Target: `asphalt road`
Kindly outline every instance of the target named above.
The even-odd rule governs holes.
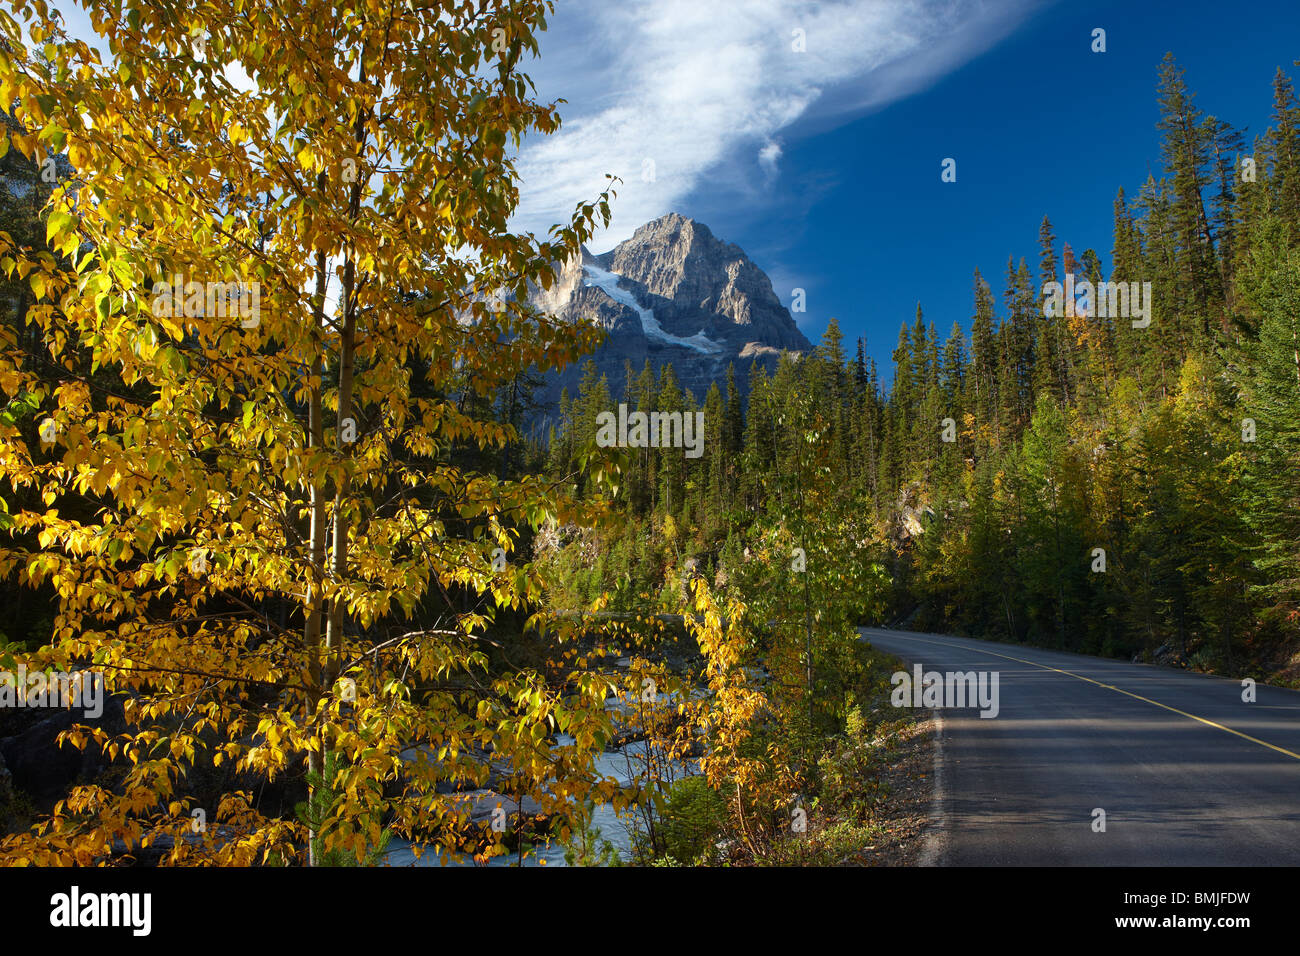
[[[977,708],[941,709],[942,730],[937,762],[936,827],[921,862],[939,865],[1079,865],[1144,866],[1300,865],[1300,692],[1258,685],[1254,704],[1243,702],[1241,682],[1152,666],[942,635],[865,628],[861,631],[874,647],[936,672],[997,671],[998,716],[982,719]],[[1105,832],[1094,832],[1094,809],[1105,810]]]

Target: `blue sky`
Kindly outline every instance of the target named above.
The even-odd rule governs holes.
[[[990,281],[999,304],[1008,254],[1037,263],[1037,229],[1044,213],[1077,254],[1092,246],[1109,265],[1113,200],[1120,185],[1133,196],[1150,171],[1159,175],[1156,94],[1157,69],[1166,50],[1176,55],[1201,108],[1245,130],[1247,144],[1268,126],[1273,72],[1300,57],[1300,5],[1293,0],[1266,0],[1238,5],[1189,0],[1091,2],[872,0],[834,2],[665,0],[632,5],[560,0],[538,62],[528,67],[544,97],[566,97],[562,132],[541,143],[526,143],[518,165],[524,180],[519,225],[539,230],[567,216],[575,203],[596,193],[606,171],[624,177],[612,227],[591,245],[602,252],[652,217],[674,210],[704,221],[720,237],[738,243],[769,275],[787,306],[794,286],[807,290],[807,312],[795,318],[814,342],[834,315],[850,341],[864,335],[887,381],[900,322],[912,320],[918,300],[943,335],[957,319],[969,332],[975,267]],[[957,182],[941,182],[941,161],[957,160]],[[1093,28],[1106,29],[1106,53],[1091,52]],[[805,51],[794,52],[794,29],[804,30]],[[654,161],[654,181],[645,182],[645,159]]]

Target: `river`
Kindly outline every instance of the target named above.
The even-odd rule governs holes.
[[[635,822],[633,813],[619,814],[608,804],[597,804],[592,815],[592,827],[600,831],[600,839],[609,840],[623,862],[630,862]],[[625,785],[637,774],[646,745],[640,741],[629,743],[619,750],[603,752],[596,760],[596,771],[603,776],[615,778]],[[381,866],[442,866],[436,855],[426,852],[422,859],[417,859],[409,843],[395,837],[390,843]],[[565,858],[566,848],[558,843],[534,847],[524,866],[566,866]],[[487,866],[515,866],[518,861],[517,854],[512,854],[492,858]],[[450,866],[480,866],[467,856],[459,862],[446,864]],[[573,745],[573,738],[562,734],[556,738],[560,746]],[[682,775],[686,769],[679,765],[672,767],[674,775]]]

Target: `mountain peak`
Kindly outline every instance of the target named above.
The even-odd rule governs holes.
[[[649,221],[638,227],[634,232],[634,236],[638,233],[678,229],[685,227],[695,230],[702,230],[704,234],[712,236],[711,232],[706,225],[686,215],[673,211]]]
[[[771,368],[782,350],[801,352],[812,348],[775,292],[767,275],[737,245],[720,240],[706,225],[675,211],[640,225],[630,237],[603,254],[593,256],[588,250],[563,267],[549,295],[533,297],[536,304],[553,313],[576,320],[595,321],[609,331],[606,341],[593,357],[616,394],[622,389],[625,361],[639,369],[648,359],[654,367],[670,362],[680,382],[701,398],[712,382],[724,383],[728,366],[734,362],[741,387],[746,389],[749,367],[755,360]],[[576,370],[560,378],[576,378]]]
[[[649,221],[636,229],[627,243],[645,242],[655,237],[662,237],[667,241],[679,241],[689,246],[696,242],[716,243],[727,248],[734,253],[743,256],[744,252],[732,244],[720,242],[706,224],[677,212],[671,212],[665,215]]]

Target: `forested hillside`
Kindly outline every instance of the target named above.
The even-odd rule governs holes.
[[[671,370],[628,369],[624,381],[597,380],[592,369],[562,411],[567,426],[551,437],[548,468],[555,478],[569,474],[596,436],[598,414],[622,401],[639,410],[703,409],[708,438],[704,457],[691,461],[678,449],[630,448],[618,500],[629,523],[570,564],[575,595],[589,598],[604,587],[628,594],[655,581],[671,555],[691,555],[721,581],[742,562],[754,517],[783,492],[811,440],[818,464],[807,480],[870,528],[873,553],[893,574],[891,601],[878,620],[905,619],[920,627],[1113,655],[1154,654],[1222,673],[1260,668],[1295,681],[1300,579],[1300,109],[1288,75],[1276,73],[1272,128],[1249,144],[1227,122],[1203,114],[1171,56],[1159,72],[1161,175],[1115,197],[1111,269],[1105,276],[1097,250],[1074,251],[1044,216],[1033,255],[1009,256],[999,292],[976,271],[971,318],[937,324],[920,309],[899,330],[892,381],[885,383],[860,341],[853,356],[833,320],[813,355],[785,359],[772,377],[756,368],[745,407],[733,385],[698,397],[682,393]],[[1150,314],[1131,318],[1080,298],[1075,309],[1045,308],[1047,283],[1151,283]]]

